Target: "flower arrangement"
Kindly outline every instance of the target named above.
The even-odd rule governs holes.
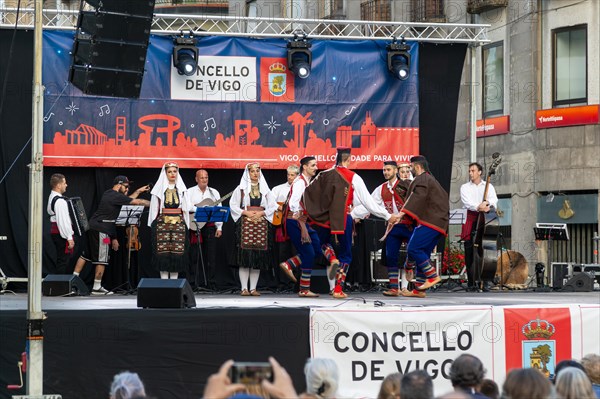
[[[446,244],[442,259],[442,274],[452,275],[453,274],[459,274],[465,265],[465,258],[464,251],[459,248],[451,246],[447,240]]]

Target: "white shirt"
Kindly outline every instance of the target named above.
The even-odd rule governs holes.
[[[288,183],[286,181],[286,183],[276,186],[271,190],[276,202],[281,203],[285,202],[292,186]]]
[[[477,211],[477,207],[483,202],[483,198],[486,182],[482,179],[478,185],[470,181],[462,185],[460,189],[461,200],[463,203],[463,208],[473,211]],[[487,200],[490,206],[496,207],[498,202],[496,192],[492,184],[489,184],[488,191]]]
[[[393,195],[393,188],[397,181],[397,179],[394,179],[393,182],[386,182],[377,187],[371,194],[371,196],[375,202],[387,210],[384,205],[381,193],[385,186]],[[369,214],[369,212],[364,205],[360,205],[352,209],[351,216],[355,219],[365,219]],[[399,212],[396,205],[396,201],[392,201],[393,213],[396,214]]]
[[[204,192],[201,191],[197,184],[193,187],[189,188],[187,192],[190,203],[190,212],[195,213],[197,208],[195,205],[206,199],[209,199],[215,201],[221,198],[219,192],[215,189],[207,186]],[[215,226],[218,231],[222,231],[223,222],[215,222]]]
[[[363,180],[359,175],[355,173],[352,180],[352,185],[354,189],[353,207],[357,206],[362,205],[372,214],[385,220],[389,220],[391,216],[382,204],[378,204],[369,193]]]
[[[288,207],[291,212],[294,213],[301,211],[303,209],[300,203],[304,192],[310,179],[310,177],[304,176],[303,178],[299,176],[295,178],[295,179],[292,185],[292,194],[288,203]]]
[[[57,224],[61,237],[66,240],[73,240],[73,236],[74,232],[72,226],[67,203],[65,200],[56,199],[54,206],[54,212],[52,212],[51,207],[52,201],[54,197],[63,195],[55,191],[51,191],[48,201],[47,208],[47,212],[50,216],[50,221],[57,223]]]

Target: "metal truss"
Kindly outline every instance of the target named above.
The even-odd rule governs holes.
[[[390,40],[390,38],[403,38],[409,41],[446,43],[470,43],[475,45],[489,42],[487,35],[489,25],[481,24],[412,23],[377,21],[271,18],[203,15],[155,14],[151,33],[160,34],[176,34],[193,31],[196,36],[274,37],[281,38],[288,38],[300,33],[312,39],[375,40]],[[44,11],[44,28],[74,30],[77,21],[78,10],[54,10],[48,9]],[[11,28],[15,26],[16,8],[0,8],[0,28]],[[29,29],[33,27],[33,8],[20,9],[18,28]]]

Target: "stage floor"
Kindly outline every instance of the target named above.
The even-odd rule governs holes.
[[[334,299],[326,293],[317,298],[300,298],[294,293],[287,294],[263,292],[260,297],[242,297],[238,294],[224,293],[199,293],[195,295],[197,309],[252,308],[304,308],[337,307],[349,308],[354,307],[378,307],[385,306],[408,307],[443,306],[483,305],[498,306],[529,305],[600,304],[600,291],[584,292],[543,292],[525,291],[455,292],[443,289],[427,293],[427,298],[387,297],[379,292],[351,292],[349,298],[344,300]],[[137,295],[112,294],[108,296],[42,297],[42,309],[47,310],[137,309]],[[5,293],[0,298],[0,310],[27,310],[27,293]]]

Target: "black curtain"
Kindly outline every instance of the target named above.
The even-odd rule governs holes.
[[[3,181],[0,185],[0,235],[8,236],[6,241],[0,241],[0,250],[3,255],[0,266],[8,276],[27,276],[27,231],[29,200],[29,178],[27,165],[31,159],[31,120],[32,32],[18,31],[15,37],[14,53],[10,56],[9,51],[13,30],[0,30],[0,54],[9,55],[0,59],[0,79],[8,81],[0,122],[0,164]],[[467,45],[462,44],[421,44],[419,66],[420,124],[420,153],[429,159],[432,172],[444,187],[449,191],[460,80]],[[49,236],[49,224],[45,209],[50,189],[47,182],[54,172],[66,175],[68,185],[66,196],[81,196],[88,216],[95,211],[102,193],[110,187],[114,176],[123,174],[134,180],[133,189],[157,180],[160,171],[156,169],[132,168],[94,168],[48,167],[44,170],[44,203],[43,272],[48,275],[54,271],[54,248]],[[233,250],[234,240],[233,224],[230,220],[224,228],[223,237],[218,240],[217,273],[220,288],[225,289],[237,286],[234,270],[228,267]],[[139,268],[138,277],[155,277],[158,273],[150,268],[149,229],[145,228],[148,219],[144,216],[140,233],[142,247],[138,253],[132,253],[133,261]],[[124,244],[118,253],[114,253],[105,278],[106,288],[114,288],[127,280],[127,253]],[[223,195],[233,190],[239,182],[241,170],[209,170],[210,184]],[[381,184],[382,174],[380,170],[358,170],[370,190]],[[285,182],[285,171],[265,169],[264,174],[271,187]],[[369,268],[369,251],[359,248],[352,267],[363,269]],[[348,282],[368,283],[369,275],[362,270],[350,274]],[[180,171],[187,186],[193,187],[195,170]],[[86,282],[91,283],[92,271],[88,265],[82,276]],[[271,284],[271,276],[265,276],[260,284]],[[368,236],[356,241],[362,245],[371,241]],[[76,252],[69,265],[72,269],[77,256]]]

